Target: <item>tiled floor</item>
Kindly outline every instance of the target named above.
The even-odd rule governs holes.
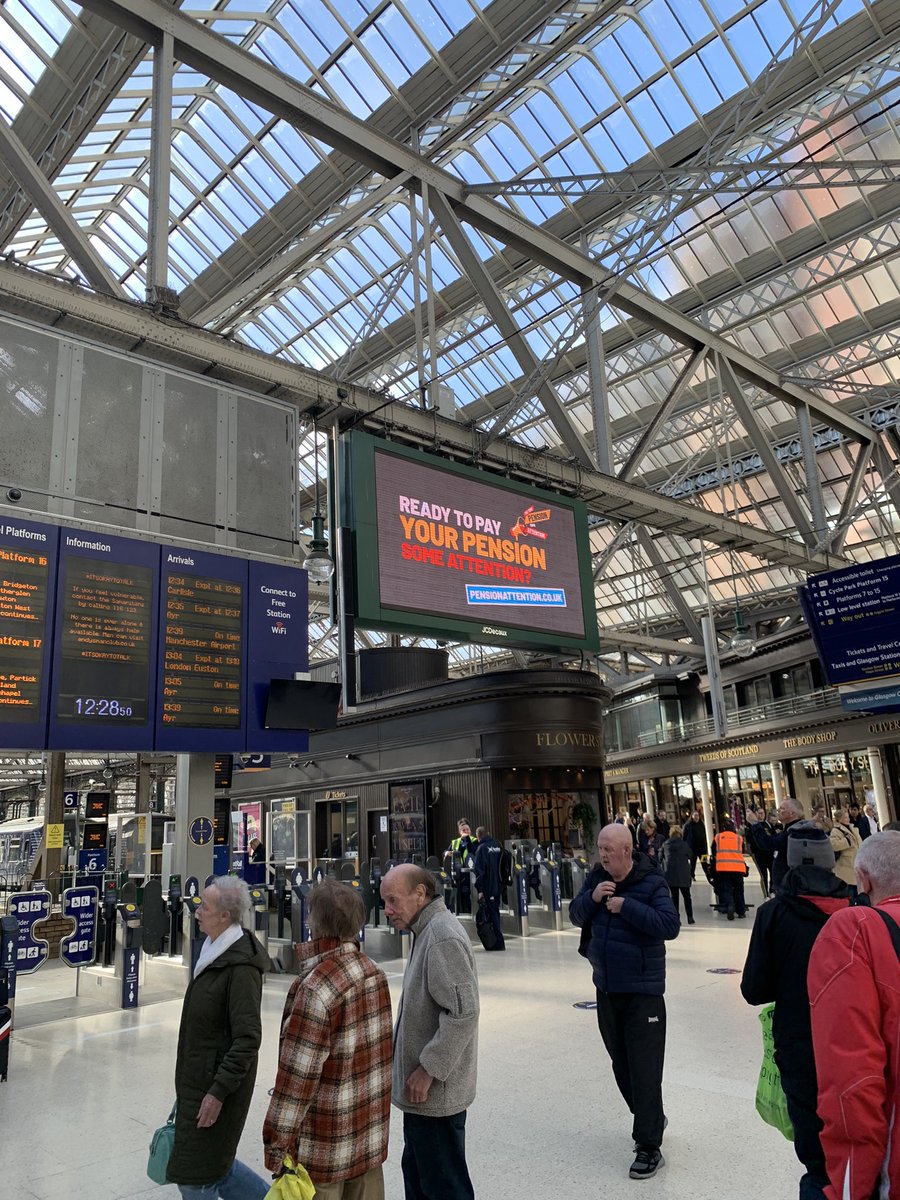
[[[573,1008],[575,1002],[593,998],[588,965],[578,956],[576,931],[509,940],[507,954],[477,954],[482,1002],[478,1094],[468,1120],[469,1165],[479,1200],[520,1200],[524,1197],[611,1200],[649,1193],[663,1200],[791,1200],[797,1193],[798,1168],[791,1145],[757,1118],[753,1103],[761,1046],[758,1020],[739,995],[739,974],[710,973],[717,969],[742,967],[751,920],[729,923],[706,910],[707,886],[694,888],[699,921],[669,946],[668,1035],[665,1100],[669,1123],[664,1149],[667,1164],[651,1182],[630,1182],[630,1118],[615,1088],[592,1011]],[[55,1006],[75,993],[73,980],[50,967],[21,982],[19,998],[20,1029],[14,1034],[9,1082],[0,1086],[0,1197],[4,1200],[177,1200],[177,1188],[153,1186],[144,1174],[149,1136],[169,1111],[180,1000],[162,1001],[128,1013],[115,1011],[60,1017]],[[242,1143],[241,1158],[261,1169],[259,1133],[274,1072],[279,1016],[288,980],[274,975],[265,986],[264,1038],[255,1098]],[[388,1200],[402,1200],[400,1127],[396,1122],[386,1172]],[[401,985],[401,963],[385,964],[396,1001]],[[37,1008],[51,998],[55,1008]]]

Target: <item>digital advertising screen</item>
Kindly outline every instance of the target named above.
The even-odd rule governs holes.
[[[48,651],[52,633],[52,594],[56,563],[58,532],[57,528],[3,517],[0,521],[0,737],[4,746],[27,748],[44,746],[46,742],[47,704],[50,659]]]
[[[160,653],[156,748],[166,750],[229,752],[244,749],[244,695],[246,624],[247,561],[183,548],[162,547],[160,593]]]
[[[580,502],[522,485],[509,484],[483,472],[353,433],[350,448],[353,527],[356,535],[357,620],[382,627],[424,629],[493,644],[596,648],[597,636],[585,508]]]
[[[156,594],[159,546],[105,534],[64,528],[59,531],[59,559],[53,651],[53,673],[49,744],[51,749],[151,749],[153,742],[153,695],[152,680],[156,656]]]

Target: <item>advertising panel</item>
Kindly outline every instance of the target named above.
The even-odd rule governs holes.
[[[356,615],[359,624],[401,629],[421,629],[493,644],[596,648],[597,638],[585,507],[573,499],[502,480],[481,471],[353,433],[349,445],[350,508],[355,535]]]

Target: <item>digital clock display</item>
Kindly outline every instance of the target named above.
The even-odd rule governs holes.
[[[133,704],[103,697],[88,697],[76,696],[73,705],[76,714],[80,716],[104,718],[130,718],[135,715]]]

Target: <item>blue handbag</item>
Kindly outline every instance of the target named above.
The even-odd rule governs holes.
[[[167,1170],[175,1135],[175,1126],[176,1102],[172,1108],[166,1123],[155,1131],[151,1140],[147,1168],[147,1175],[154,1182],[158,1184],[167,1184]]]

